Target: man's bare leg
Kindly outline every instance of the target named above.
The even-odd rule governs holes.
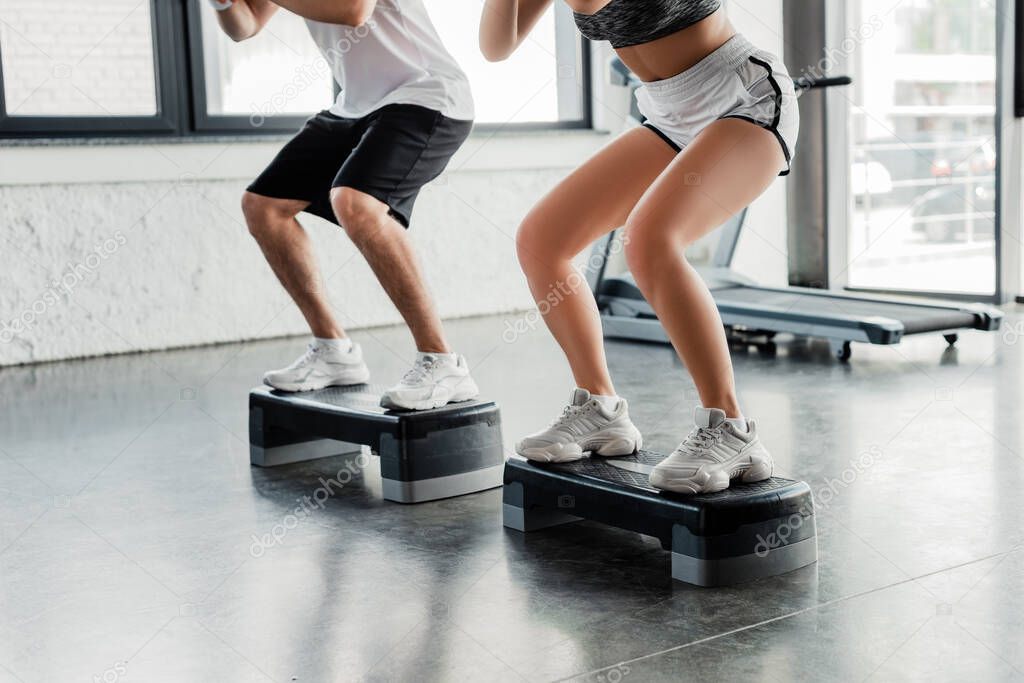
[[[360,348],[347,339],[344,331],[335,319],[327,299],[323,279],[308,236],[295,217],[308,203],[302,201],[275,199],[248,192],[243,197],[243,209],[249,228],[279,280],[303,314],[316,340],[296,362],[279,370],[272,370],[264,374],[263,382],[281,391],[309,391],[331,386],[344,386],[366,383],[369,379],[369,371],[363,360]]]
[[[331,191],[331,204],[339,221],[350,238],[366,259],[384,289],[404,319],[420,352],[447,353],[452,352],[445,338],[442,324],[430,295],[424,283],[419,264],[405,229],[389,215],[389,206],[369,195],[347,187],[338,187]]]
[[[323,339],[345,338],[345,332],[335,319],[326,295],[323,279],[307,233],[295,218],[310,203],[305,201],[271,198],[249,192],[243,194],[242,207],[250,232],[258,243],[272,269],[303,315],[315,337]]]

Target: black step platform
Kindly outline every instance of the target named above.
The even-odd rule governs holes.
[[[644,450],[634,455],[615,458],[594,457],[561,464],[537,464],[515,456],[506,462],[504,476],[504,525],[523,533],[582,519],[595,521],[658,538],[664,548],[672,552],[672,577],[678,580],[702,586],[727,585],[785,573],[817,561],[817,549],[811,490],[806,483],[776,477],[756,484],[734,484],[724,492],[688,496],[661,492],[649,486],[648,473],[666,456]]]
[[[366,445],[379,456],[384,499],[402,503],[414,503],[461,495],[501,486],[503,456],[499,408],[494,402],[472,401],[451,404],[438,409],[410,412],[390,411],[379,406],[382,388],[368,385],[358,385],[298,393],[281,392],[264,386],[252,389],[249,399],[250,414],[249,423],[251,464],[268,467],[356,452]]]

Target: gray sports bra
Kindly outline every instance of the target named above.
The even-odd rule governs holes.
[[[574,12],[575,21],[582,34],[589,39],[597,41],[608,40],[613,48],[622,48],[649,42],[686,28],[708,17],[721,7],[721,0],[611,0],[611,2],[595,13],[590,15]]]

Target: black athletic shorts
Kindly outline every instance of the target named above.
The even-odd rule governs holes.
[[[372,196],[389,206],[391,216],[408,228],[415,199],[423,186],[441,174],[456,151],[466,139],[472,127],[472,121],[451,119],[432,109],[410,104],[391,104],[359,119],[341,118],[326,110],[314,115],[282,149],[263,172],[247,187],[248,191],[267,197],[310,201],[305,211],[338,223],[330,203],[330,190],[336,187],[349,187]]]

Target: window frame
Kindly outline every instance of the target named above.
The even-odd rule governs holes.
[[[165,138],[169,140],[199,142],[206,138],[238,137],[247,138],[291,134],[300,127],[309,115],[275,115],[266,117],[263,125],[255,129],[246,115],[210,115],[207,110],[206,83],[201,26],[202,0],[149,0],[157,113],[153,116],[11,116],[7,114],[2,51],[0,49],[0,140],[71,138],[109,138],[129,140],[139,138]],[[579,119],[514,123],[477,123],[474,130],[487,133],[503,131],[536,131],[592,128],[591,58],[589,42],[571,27],[576,41],[573,46],[577,56],[575,67],[582,114]],[[556,14],[556,42],[569,38],[563,16]]]
[[[826,222],[830,287],[850,292],[1000,304],[1011,302],[1017,288],[1011,281],[1021,270],[1021,249],[1008,248],[1004,231],[1008,229],[1020,230],[1020,217],[1007,202],[1019,193],[1021,171],[1013,168],[1014,151],[1010,144],[1012,136],[1007,135],[1007,122],[1015,113],[1014,101],[1015,79],[1022,67],[1018,64],[1014,69],[1015,35],[1024,34],[1021,24],[1024,16],[1013,13],[1015,8],[1024,5],[1023,0],[995,0],[996,17],[1014,17],[1012,24],[997,20],[995,49],[996,65],[994,128],[993,141],[997,154],[994,172],[995,201],[992,292],[988,293],[861,286],[850,285],[847,280],[849,232],[852,224],[849,190],[850,145],[847,137],[850,112],[850,99],[826,93],[825,113],[831,132],[826,138],[824,149],[824,167],[836,175],[837,182],[828,181],[828,191],[834,196],[842,189],[841,204]],[[844,37],[849,26],[848,5],[834,10],[829,6],[825,11],[840,19],[828,22],[820,30],[827,34],[828,45],[836,45]],[[790,191],[803,192],[817,192],[814,178],[800,178]],[[840,58],[835,73],[846,72],[849,66],[845,58]]]
[[[1014,114],[1016,118],[1024,118],[1024,0],[1013,0],[1012,9],[1014,13],[1013,42],[1014,40],[1013,55],[1014,107]],[[1007,6],[1007,11],[1011,8]]]

